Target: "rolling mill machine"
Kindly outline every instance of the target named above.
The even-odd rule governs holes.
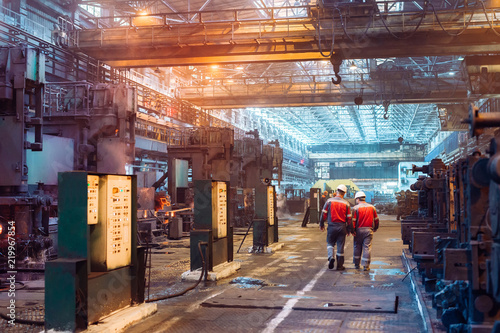
[[[8,241],[7,234],[8,226],[15,226],[16,252],[18,259],[29,257],[36,258],[46,249],[51,248],[54,239],[48,236],[52,231],[49,226],[55,215],[54,208],[54,189],[52,185],[57,172],[68,167],[63,163],[57,164],[48,157],[47,146],[44,142],[43,127],[43,98],[45,86],[45,55],[38,50],[22,47],[16,48],[0,48],[0,155],[2,156],[0,164],[0,230],[0,251],[7,254]],[[51,170],[52,179],[42,179],[36,170]],[[2,269],[6,269],[7,257],[1,257]],[[44,160],[34,163],[34,156],[44,156]]]
[[[428,165],[413,170],[426,173],[413,185],[412,190],[418,190],[419,206],[419,218],[409,216],[401,221],[402,240],[409,245],[411,253],[421,274],[423,283],[427,291],[434,292],[433,302],[443,323],[450,332],[497,332],[500,328],[500,223],[498,207],[500,201],[499,150],[500,137],[495,133],[487,150],[489,156],[484,156],[478,150],[446,167],[441,161],[434,160]],[[500,126],[500,113],[480,113],[477,108],[471,106],[469,122],[472,136],[477,136],[482,133],[483,128]]]

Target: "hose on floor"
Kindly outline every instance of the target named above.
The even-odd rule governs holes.
[[[44,326],[45,323],[42,321],[34,321],[25,319],[21,319],[16,317],[14,321],[19,324],[33,325],[40,326]],[[8,321],[14,320],[5,314],[1,312],[0,313],[0,317],[5,320]],[[21,282],[16,282],[16,284],[22,284],[21,288],[16,288],[16,290],[19,290],[25,287],[25,284]],[[7,288],[1,288],[0,292],[2,292],[10,290],[8,286]]]
[[[44,326],[46,322],[42,321],[38,321],[28,320],[15,317],[14,322],[18,324],[32,325],[39,326]],[[5,320],[8,321],[14,320],[13,319],[9,317],[3,313],[0,312],[0,317]]]
[[[202,245],[207,246],[208,246],[208,242],[203,242],[199,241],[198,246],[199,251],[202,261],[202,270],[199,278],[197,282],[193,285],[189,287],[184,290],[174,294],[156,297],[154,298],[149,298],[144,302],[149,303],[172,298],[184,295],[187,292],[197,287],[201,281],[204,276],[206,281],[207,269],[207,264],[203,255],[203,252],[201,248]]]
[[[208,246],[207,242],[198,242],[198,248],[202,261],[202,269],[199,280],[193,285],[189,287],[184,290],[174,294],[162,296],[154,298],[150,298],[144,302],[148,303],[159,301],[184,295],[184,294],[198,286],[204,276],[206,281],[207,268],[206,265],[205,257],[203,256],[203,252],[201,248],[201,245]],[[44,326],[46,322],[42,321],[36,321],[23,319],[19,318],[15,318],[15,322],[19,324],[31,325],[40,326]],[[7,321],[13,320],[5,314],[0,311],[0,317]]]

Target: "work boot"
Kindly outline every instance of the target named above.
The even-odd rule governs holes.
[[[342,256],[336,256],[337,260],[337,269],[338,271],[342,271],[346,269],[345,268],[343,265],[344,261],[344,257]]]
[[[354,260],[355,268],[356,269],[360,269],[360,261],[358,260]]]
[[[330,257],[329,260],[328,268],[331,269],[335,268],[334,267],[334,265],[335,259],[333,257]]]
[[[364,266],[364,271],[369,271],[370,269],[370,267],[368,266]]]

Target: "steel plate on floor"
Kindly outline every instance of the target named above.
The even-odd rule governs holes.
[[[372,293],[365,294],[359,291],[348,292],[328,291],[314,291],[306,292],[301,295],[295,292],[291,291],[262,290],[230,289],[221,294],[207,300],[200,305],[207,307],[244,308],[269,309],[282,309],[289,300],[296,299],[297,301],[293,304],[292,309],[296,310],[311,311],[334,311],[355,312],[388,313],[397,313],[398,299],[395,293],[379,292],[375,295]]]

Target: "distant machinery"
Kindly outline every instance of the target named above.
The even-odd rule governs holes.
[[[266,180],[270,185],[271,179],[280,183],[282,179],[283,149],[279,145],[277,140],[264,144],[257,130],[246,132],[247,137],[235,141],[235,146],[232,163],[231,186],[236,195],[232,198],[231,207],[232,223],[237,226],[241,226],[250,223],[256,208],[255,205],[255,189],[261,184],[262,180]]]
[[[192,180],[203,180],[214,179],[226,181],[230,181],[230,164],[233,152],[234,144],[234,130],[227,128],[201,127],[199,128],[187,128],[177,133],[178,137],[176,138],[175,143],[168,146],[168,189],[174,203],[178,202],[179,195],[176,181],[180,178],[187,178],[188,169],[192,169]],[[183,160],[188,162],[181,164],[174,162],[177,160]]]

